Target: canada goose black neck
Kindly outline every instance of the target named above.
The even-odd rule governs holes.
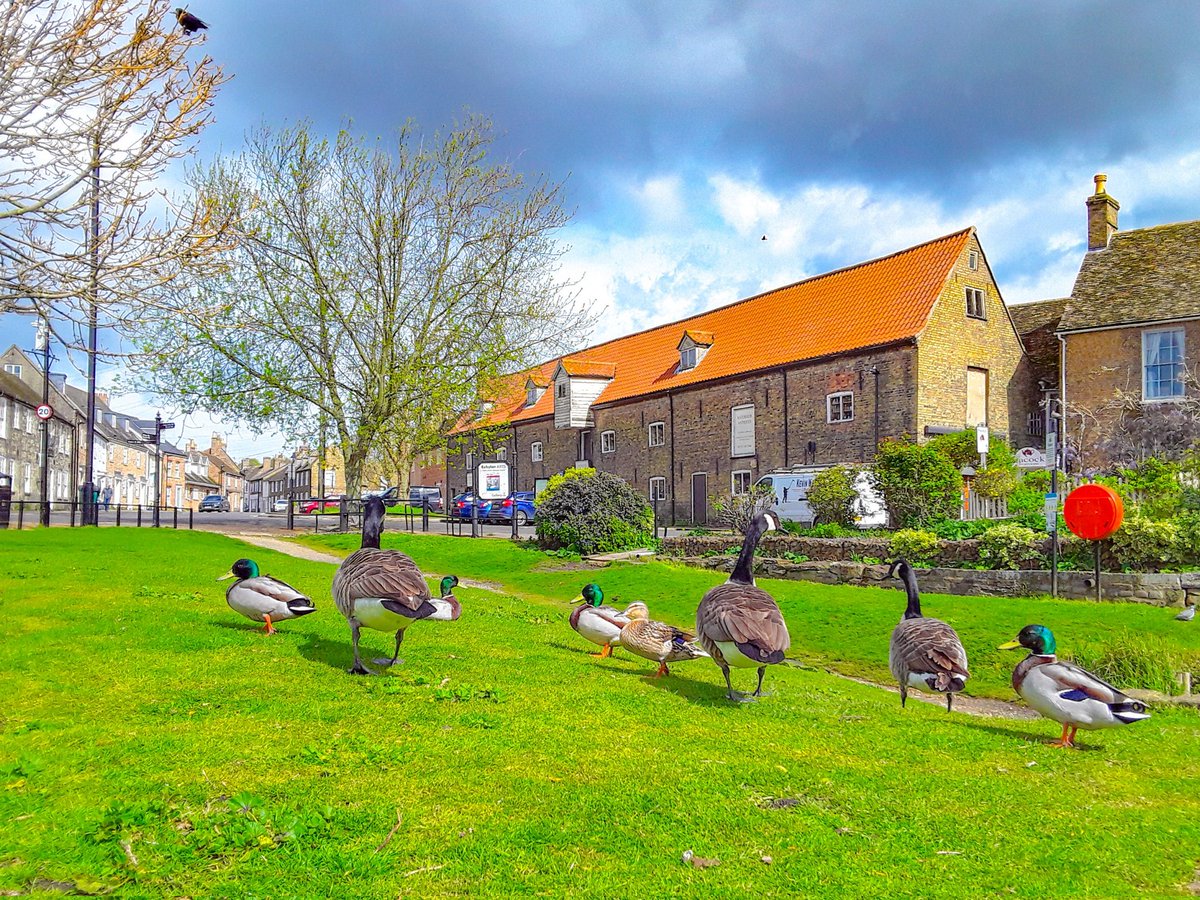
[[[365,501],[363,511],[362,542],[362,548],[380,549],[380,538],[383,527],[385,508],[383,501],[377,497],[372,497]]]
[[[892,563],[888,576],[896,576],[898,571],[898,577],[904,582],[908,600],[904,615],[904,619],[919,618],[923,617],[921,609],[919,592],[915,574],[911,566],[906,560],[901,558]]]
[[[752,520],[747,530],[743,545],[735,566],[728,581],[746,584],[753,584],[752,564],[754,553],[763,533],[779,526],[769,518],[775,514],[769,513],[761,513]]]

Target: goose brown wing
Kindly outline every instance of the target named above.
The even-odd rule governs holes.
[[[411,558],[397,551],[363,548],[345,559],[334,576],[333,595],[340,611],[348,617],[353,615],[353,604],[359,598],[370,598],[390,601],[398,613],[408,615],[407,610],[422,618],[420,611],[429,608],[425,615],[432,614],[431,594],[423,576]]]
[[[904,666],[906,671],[918,673],[940,671],[969,677],[967,658],[959,638],[953,628],[940,620],[929,618],[904,619],[893,632],[892,652]]]
[[[723,642],[732,641],[738,644],[752,644],[768,654],[781,653],[790,647],[790,636],[777,604],[768,593],[753,585],[729,582],[713,588],[705,594],[697,611],[697,632],[702,641]]]

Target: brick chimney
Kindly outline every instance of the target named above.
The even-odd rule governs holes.
[[[224,450],[224,441],[222,435],[213,432],[211,440],[210,452],[215,453]]]
[[[1106,192],[1107,175],[1103,174],[1095,174],[1094,178],[1096,193],[1087,199],[1088,221],[1088,250],[1106,249],[1113,233],[1117,230],[1119,203]]]

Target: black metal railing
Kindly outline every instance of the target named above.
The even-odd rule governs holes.
[[[180,507],[109,503],[98,501],[94,505],[98,525],[117,527],[163,527],[176,529],[183,527],[194,528],[194,510]],[[48,520],[51,525],[75,527],[84,525],[83,504],[80,500],[42,501],[12,500],[8,505],[6,517],[0,509],[0,528],[33,526]]]

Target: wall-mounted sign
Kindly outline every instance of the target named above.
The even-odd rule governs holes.
[[[753,404],[733,408],[731,412],[731,457],[753,456],[755,452],[755,412]]]
[[[479,464],[477,468],[477,478],[478,496],[482,499],[502,499],[508,497],[511,492],[509,481],[509,466],[507,462],[485,462]]]
[[[977,453],[984,454],[988,453],[989,441],[989,431],[987,425],[980,424],[976,426],[977,449]]]
[[[1046,453],[1039,448],[1033,447],[1025,447],[1016,451],[1016,464],[1018,468],[1037,469],[1043,469],[1048,468],[1048,462]]]

